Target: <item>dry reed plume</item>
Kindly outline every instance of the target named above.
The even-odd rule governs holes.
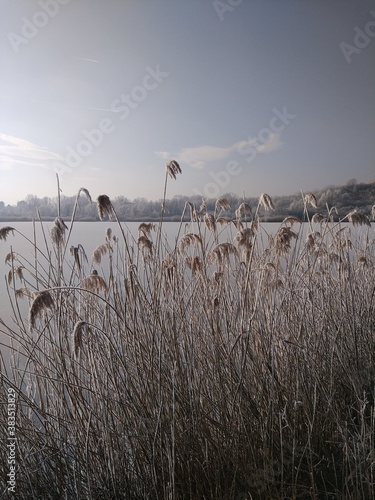
[[[249,204],[244,202],[240,204],[235,213],[236,218],[239,219],[243,216],[249,215],[249,217],[252,213],[252,210]]]
[[[215,232],[216,230],[216,221],[213,215],[211,214],[206,213],[204,217],[204,220],[205,224],[209,231]]]
[[[6,226],[0,229],[0,240],[2,240],[6,241],[7,238],[10,232],[11,232],[14,237],[14,233],[15,229],[14,228],[9,226]]]
[[[77,247],[71,246],[70,248],[70,252],[73,257],[79,273],[81,273],[82,267],[81,263],[82,259],[87,263],[88,261],[87,256],[83,247],[80,243]],[[95,250],[94,253],[95,255]]]
[[[274,206],[273,202],[271,198],[268,194],[264,193],[262,193],[259,200],[259,204],[267,211],[274,210]]]
[[[82,193],[86,196],[90,203],[92,202],[92,200],[91,196],[89,192],[86,188],[82,187],[81,187],[78,192],[77,198],[78,196],[78,199],[81,193]]]
[[[106,291],[108,290],[107,285],[103,277],[99,276],[97,271],[93,270],[91,274],[87,277],[83,279],[81,285],[82,289],[92,291],[98,293],[101,291]]]
[[[217,198],[215,205],[215,209],[226,210],[230,210],[231,208],[231,206],[229,200],[226,198],[219,198],[218,200]]]
[[[75,325],[72,333],[73,345],[73,349],[76,356],[78,356],[79,352],[82,347],[83,341],[83,336],[85,332],[87,332],[88,328],[88,324],[84,321],[77,321]]]
[[[294,216],[287,216],[282,222],[282,224],[290,224],[292,226],[297,223],[301,223],[301,220],[298,218]]]
[[[315,195],[312,193],[307,193],[304,197],[304,201],[306,204],[310,204],[313,208],[317,208],[317,201]]]
[[[147,250],[151,255],[152,253],[153,242],[149,239],[148,240],[147,236],[141,235],[138,239],[137,243],[140,250],[142,251]]]
[[[182,253],[184,253],[186,249],[187,248],[193,245],[200,244],[201,246],[202,242],[201,238],[199,235],[192,233],[186,233],[185,235],[181,237],[177,244],[177,246],[178,250]]]
[[[326,222],[327,219],[321,214],[320,213],[316,213],[312,216],[311,221],[314,224],[319,224],[323,222]]]
[[[355,210],[351,212],[346,216],[349,221],[355,226],[359,226],[366,225],[370,227],[371,227],[371,224],[369,218],[365,215],[361,213],[356,210]]]
[[[176,179],[177,174],[181,174],[182,172],[180,167],[177,161],[173,160],[166,164],[166,169],[167,173],[171,178]]]
[[[156,228],[155,224],[149,223],[141,223],[138,227],[138,231],[144,233],[142,234],[146,237],[149,237],[152,230]]]
[[[97,209],[100,220],[103,220],[107,214],[110,220],[114,215],[114,210],[111,202],[109,197],[106,195],[99,195],[97,199]]]
[[[106,255],[109,250],[109,245],[108,243],[104,243],[96,248],[93,253],[92,259],[96,264],[100,264],[101,262],[101,258],[105,255]]]
[[[29,289],[30,288],[22,287],[24,288],[16,289],[15,290],[15,294],[17,298],[26,297],[24,296],[31,298],[35,298],[38,292],[35,292]]]
[[[54,225],[51,230],[50,232],[51,240],[55,246],[63,245],[65,237],[65,232],[68,228],[65,223],[61,217],[57,217],[55,220]]]
[[[29,320],[30,328],[35,328],[37,318],[41,316],[42,314],[46,313],[47,309],[54,309],[54,302],[51,295],[49,291],[43,291],[38,293],[37,293],[33,301],[29,310]]]
[[[13,281],[14,277],[16,277],[20,280],[23,280],[23,272],[24,266],[14,266],[8,273],[8,284],[9,284]]]
[[[221,225],[225,225],[229,223],[229,220],[223,217],[219,217],[218,219],[217,217],[216,223]]]

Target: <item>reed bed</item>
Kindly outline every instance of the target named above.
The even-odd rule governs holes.
[[[225,219],[226,200],[218,200],[214,213],[207,213],[204,202],[200,208],[185,206],[192,220],[181,225],[176,242],[168,242],[162,229],[168,178],[182,173],[175,161],[167,167],[160,224],[141,223],[138,235],[131,235],[125,224],[119,221],[109,198],[104,194],[97,199],[100,218],[110,217],[118,222],[118,235],[107,230],[91,258],[86,255],[84,241],[76,248],[68,243],[77,206],[69,223],[58,217],[49,235],[45,230],[42,242],[29,240],[35,257],[32,261],[12,251],[6,258],[9,299],[12,305],[14,325],[0,325],[13,341],[10,364],[2,360],[0,435],[7,435],[6,392],[10,386],[17,391],[17,460],[16,483],[17,498],[70,499],[336,499],[375,498],[375,314],[375,280],[374,231],[367,216],[353,212],[334,223],[330,209],[319,215],[313,195],[304,195],[305,212],[303,221],[288,216],[273,235],[267,234],[267,225],[261,223],[263,210],[273,210],[272,198],[263,193],[256,208],[244,203],[237,208],[235,221]],[[6,441],[0,441],[0,477],[8,473]],[[12,227],[0,229],[1,239],[12,238]],[[82,188],[76,197],[90,194]],[[1,493],[6,497],[5,482]]]

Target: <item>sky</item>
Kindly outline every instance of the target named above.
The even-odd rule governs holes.
[[[115,0],[0,0],[1,15],[0,26],[0,200],[12,205],[30,195],[53,197],[57,195],[57,173],[63,195],[73,196],[84,186],[94,199],[102,193],[114,197],[162,199],[166,164],[173,159],[179,163],[183,174],[168,180],[167,198],[178,195],[216,198],[226,193],[255,197],[265,192],[273,196],[321,189],[329,185],[340,185],[355,177],[360,182],[374,182],[375,175],[375,4],[372,0]]]

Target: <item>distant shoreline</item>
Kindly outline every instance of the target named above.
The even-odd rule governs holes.
[[[152,219],[146,218],[144,219],[134,219],[120,220],[120,223],[153,223],[155,224],[160,222],[160,219]],[[116,223],[116,221],[107,219],[102,221],[99,219],[74,219],[74,223],[80,222],[87,223],[92,223],[96,222],[101,224],[106,223]],[[24,218],[20,219],[4,219],[0,218],[0,224],[9,224],[23,222],[32,223],[33,219]],[[263,224],[274,223],[282,223],[285,218],[283,217],[276,217],[272,218],[268,218],[265,220],[259,220],[259,223]],[[191,222],[191,219],[186,218],[181,221],[181,219],[177,220],[172,218],[170,219],[163,219],[163,223],[183,223],[183,224]],[[34,219],[36,223],[41,222],[54,222],[55,218],[45,218],[41,219]],[[302,225],[310,222],[307,220],[301,220]],[[336,219],[330,222],[334,223],[338,223],[340,221]],[[370,221],[371,226],[375,226],[375,221]],[[63,219],[67,224],[71,221],[68,219]],[[232,222],[232,221],[236,219],[228,219],[228,223]],[[346,219],[342,223],[349,223]],[[250,218],[248,222],[251,222]]]
[[[25,218],[0,218],[0,224],[7,223],[29,222],[32,223],[34,219],[36,223],[37,222],[53,222],[55,219],[55,217],[51,218],[43,218],[39,219]],[[160,222],[160,219],[153,219],[148,217],[140,219],[126,219],[120,220],[120,222],[131,223],[151,223],[156,223]],[[163,218],[163,223],[186,223],[191,222],[191,219],[185,217],[183,220],[172,217],[173,218]],[[117,222],[114,220],[109,220],[101,221],[99,218],[95,219],[83,219],[75,218],[73,222],[85,222],[90,223],[97,222],[103,224],[103,222]],[[260,220],[260,222],[265,223],[278,223],[283,221],[284,217],[276,217],[274,218],[269,218],[266,220]],[[69,224],[69,219],[63,217],[64,221]],[[228,219],[228,223],[235,219]]]
[[[166,207],[163,217],[163,222],[189,222],[192,212],[209,213],[218,218],[224,218],[229,221],[236,219],[236,209],[244,202],[250,206],[253,214],[257,212],[262,222],[282,222],[286,217],[291,216],[302,219],[305,213],[304,200],[302,194],[296,194],[272,197],[274,211],[259,207],[259,198],[252,197],[244,198],[230,192],[218,199],[203,199],[198,196],[189,197],[185,196],[176,196],[163,202]],[[87,196],[80,196],[62,197],[58,199],[45,197],[41,199],[30,195],[26,200],[18,202],[16,206],[5,206],[4,202],[0,202],[0,223],[23,222],[30,222],[34,220],[40,220],[44,222],[54,221],[59,212],[64,221],[69,221],[74,211],[74,221],[91,222],[98,221],[97,203]],[[316,200],[316,206],[307,206],[310,218],[317,212],[323,217],[332,217],[336,220],[342,219],[355,209],[370,218],[374,218],[375,204],[375,182],[369,183],[357,183],[353,180],[345,186],[329,186],[313,193]],[[161,201],[152,201],[144,199],[138,199],[131,201],[124,197],[117,197],[111,201],[119,220],[126,222],[146,222],[159,223],[161,215]],[[220,200],[225,200],[227,208],[223,209],[216,203]]]

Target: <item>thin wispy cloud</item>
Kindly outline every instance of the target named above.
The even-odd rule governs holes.
[[[33,167],[49,168],[49,163],[52,161],[63,161],[63,158],[59,154],[52,152],[47,148],[43,147],[21,138],[1,133],[0,134],[0,170],[9,170],[19,165],[26,165]]]
[[[78,57],[75,57],[76,59],[89,62],[96,63],[98,63],[101,62],[95,59]]]
[[[80,109],[95,110],[116,113],[122,112],[121,110],[117,109],[113,109],[105,107],[87,106],[78,105],[74,104],[66,103],[60,103],[48,101],[33,99],[29,99],[29,101],[37,102],[43,104],[52,105],[52,106],[65,108]]]
[[[184,164],[188,164],[194,168],[200,169],[205,167],[207,163],[227,158],[236,148],[236,143],[232,146],[228,147],[219,147],[207,145],[202,146],[198,147],[189,148],[185,148],[181,150],[177,157],[178,161]]]
[[[51,106],[59,108],[66,108],[74,110],[91,110],[104,111],[110,113],[119,113],[124,112],[120,109],[113,109],[108,107],[100,106],[87,106],[68,103],[60,102],[55,102],[38,99],[32,98],[34,99],[24,99],[17,97],[17,99],[10,96],[5,96],[1,95],[0,99],[7,100],[13,100],[18,102],[21,101],[26,103],[30,102],[48,106]]]
[[[120,109],[114,109],[102,107],[97,107],[83,106],[80,108],[84,109],[95,110],[108,112],[115,113],[119,113],[123,111]],[[75,106],[71,105],[71,107],[74,107],[78,108],[78,106]]]
[[[170,158],[170,153],[166,151],[156,151],[155,154],[158,158],[164,159],[166,160]]]
[[[266,142],[262,143],[256,138],[238,141],[232,145],[227,147],[220,147],[207,145],[189,148],[184,148],[175,156],[177,161],[189,165],[194,168],[201,169],[205,167],[209,163],[225,159],[236,153],[244,154],[245,151],[251,149],[260,154],[266,154],[280,149],[284,144],[281,139],[281,132],[276,132],[271,134]],[[170,154],[166,152],[160,151],[155,154],[161,158],[170,157]]]
[[[285,145],[284,144],[281,139],[281,132],[276,132],[271,134],[268,140],[265,144],[259,144],[257,147],[257,152],[262,153],[267,153],[275,151],[283,147]]]

